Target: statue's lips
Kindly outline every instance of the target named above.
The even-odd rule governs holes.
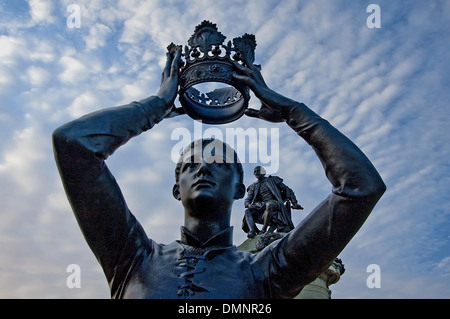
[[[209,180],[205,179],[201,179],[199,180],[198,180],[191,186],[196,187],[207,187],[214,186],[217,184]]]

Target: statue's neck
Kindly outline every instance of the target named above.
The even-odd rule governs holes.
[[[185,217],[185,223],[184,227],[197,238],[201,242],[205,242],[217,234],[230,226],[230,222],[224,218],[217,220],[212,221],[187,215]]]

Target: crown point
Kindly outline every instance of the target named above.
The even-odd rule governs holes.
[[[236,56],[236,60],[237,59],[250,64],[254,64],[253,63],[255,59],[254,51],[256,47],[256,40],[254,35],[252,34],[247,34],[247,33],[240,37],[233,39],[233,44],[237,52]]]
[[[201,24],[197,25],[195,29],[193,34],[188,41],[189,47],[193,48],[199,47],[202,52],[207,52],[212,45],[222,45],[222,44],[226,37],[218,31],[216,24],[209,22],[211,21],[204,20]]]
[[[194,31],[194,33],[198,31],[199,29],[207,27],[207,28],[211,28],[216,30],[217,31],[218,31],[217,26],[216,24],[211,22],[207,20],[203,20],[199,25],[197,25]]]

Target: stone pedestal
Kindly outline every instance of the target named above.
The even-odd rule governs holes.
[[[329,286],[338,282],[344,270],[343,266],[340,260],[336,260],[331,264],[329,268],[325,271],[317,278],[312,282],[304,287],[302,291],[294,299],[331,299],[331,291],[329,288]]]
[[[301,292],[293,299],[331,299],[331,291],[329,286],[338,282],[345,269],[340,259],[336,259],[330,266],[330,267],[311,283],[305,286]],[[256,235],[254,238],[246,240],[237,248],[242,251],[248,251],[254,253],[258,253],[262,248],[262,235]],[[275,233],[271,241],[278,239],[287,234],[285,233]]]

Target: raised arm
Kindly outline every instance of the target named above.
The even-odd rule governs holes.
[[[332,185],[332,193],[321,203],[274,248],[277,252],[268,255],[276,255],[278,273],[272,274],[271,278],[285,278],[276,283],[282,287],[282,292],[292,296],[296,294],[301,287],[313,280],[329,266],[360,228],[363,224],[384,192],[386,187],[380,176],[370,161],[357,146],[328,122],[315,113],[304,104],[289,99],[271,90],[265,83],[258,69],[253,66],[246,67],[237,66],[239,73],[235,78],[246,83],[253,91],[263,104],[260,110],[248,110],[248,115],[274,122],[285,122],[314,149],[324,168],[326,176]]]
[[[332,185],[332,193],[309,214],[286,238],[282,248],[286,259],[288,263],[302,261],[295,266],[307,276],[304,281],[314,280],[333,261],[361,227],[386,189],[385,185],[377,171],[369,160],[358,147],[328,122],[322,119],[303,104],[295,104],[288,116],[288,125],[296,131],[314,149],[324,168],[326,176]]]
[[[68,198],[78,222],[88,244],[104,269],[107,279],[111,280],[118,269],[117,265],[120,260],[131,260],[139,248],[147,238],[142,228],[128,209],[119,187],[105,163],[106,159],[119,147],[134,137],[151,128],[165,117],[171,114],[178,84],[178,65],[181,52],[168,53],[167,63],[164,71],[160,89],[157,94],[139,102],[134,102],[130,104],[101,110],[72,121],[56,129],[53,133],[54,154],[58,169]]]

